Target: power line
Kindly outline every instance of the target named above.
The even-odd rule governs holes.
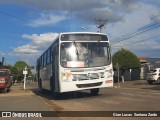
[[[134,26],[137,26],[145,23],[146,22],[147,24],[148,20],[149,19],[145,19],[141,17],[133,17],[135,18],[130,18],[131,22],[130,20],[131,24],[130,22],[129,26],[130,27],[126,26],[127,27],[123,26],[123,30],[115,32],[114,33],[122,34],[120,33],[124,34],[124,31],[127,31],[129,33],[133,31],[131,31],[132,29],[130,28],[134,28],[132,27],[137,28]],[[150,9],[146,11],[145,12],[149,15],[153,15],[158,14],[160,9],[154,10],[150,10]],[[138,24],[133,24],[133,23],[137,23]],[[140,15],[143,16],[143,15],[144,14]]]
[[[27,20],[15,15],[11,14],[7,12],[5,12],[1,10],[0,9],[0,13],[2,13],[2,14],[10,17],[15,18],[19,20],[24,21],[26,22]]]
[[[127,31],[128,33],[119,37],[113,39],[113,43],[116,42],[117,43],[124,39],[128,39],[128,38],[132,37],[132,34],[134,37],[134,34],[138,34],[136,35],[140,34],[143,30],[138,29],[140,30],[138,31],[136,31],[128,32],[128,29],[127,30],[123,29],[126,27],[124,25],[122,32],[124,33],[124,31]],[[159,12],[160,9],[153,10],[151,9],[147,9],[149,10],[145,11],[148,15],[152,15],[153,13],[153,17],[155,14],[156,16],[160,13]],[[132,19],[131,23],[132,21],[133,23],[137,21],[138,21],[139,24],[144,23],[145,20],[146,22],[146,19],[142,19],[141,17],[135,19]],[[153,27],[153,29],[159,26],[160,25],[156,25],[160,23],[158,22],[159,23],[154,23],[154,22],[147,25],[151,25],[147,27],[149,28],[146,27],[145,29],[149,29],[150,26],[150,28]],[[133,25],[135,28],[135,24],[131,24],[129,27],[130,28],[132,28]],[[118,31],[118,33],[119,35],[121,31]],[[139,31],[140,33],[138,33]],[[138,27],[138,24],[137,25]],[[128,25],[127,27],[128,28]]]
[[[156,38],[160,36],[160,32],[158,35],[153,36],[146,39],[147,38],[143,39],[142,39],[138,41],[132,43],[124,44],[122,45],[124,46],[128,45],[126,46],[135,45],[141,43],[145,41],[146,41],[150,40],[149,41],[154,39],[152,38]],[[120,47],[122,46],[114,45],[112,46]]]
[[[28,20],[24,19],[23,18],[10,13],[2,11],[1,9],[0,12],[0,13],[6,16],[17,19],[18,20],[25,22],[28,22]],[[62,31],[66,31],[63,29],[64,30],[60,29],[59,28],[61,27],[56,28],[56,29],[52,27],[54,30]],[[38,25],[40,24],[36,23],[34,23]],[[49,28],[49,26],[46,27]]]
[[[138,35],[146,32],[151,30],[160,26],[160,20],[159,22],[153,23],[151,26],[147,27],[146,28],[139,31],[136,31],[131,33],[127,35],[121,36],[120,38],[116,38],[112,44],[115,44],[123,41]],[[118,39],[118,40],[117,41],[117,39]]]

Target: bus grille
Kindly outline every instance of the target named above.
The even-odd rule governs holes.
[[[100,77],[98,73],[91,73],[89,74],[73,74],[73,81],[78,81],[89,80],[102,78],[104,77]]]
[[[84,84],[76,84],[77,87],[80,88],[93,87],[102,85],[102,82],[96,82],[98,83],[94,83]]]

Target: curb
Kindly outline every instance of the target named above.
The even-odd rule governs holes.
[[[30,93],[6,93],[2,94],[4,93],[0,94],[0,97],[5,97],[18,96],[23,96],[30,95],[34,95],[34,93],[32,92],[28,92]]]

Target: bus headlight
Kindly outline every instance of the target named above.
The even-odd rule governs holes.
[[[106,70],[104,71],[108,74],[107,78],[112,77],[112,69],[108,69],[110,70]]]
[[[62,78],[64,82],[70,82],[72,80],[72,76],[73,77],[71,72],[69,71],[65,71],[63,74],[63,78]]]
[[[108,72],[108,77],[112,77],[112,70],[111,68]]]

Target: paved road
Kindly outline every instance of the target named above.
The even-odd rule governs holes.
[[[5,94],[0,94],[0,109],[3,110],[36,110],[40,111],[41,110],[46,111],[44,110],[54,111],[160,111],[160,103],[159,105],[160,97],[160,85],[158,84],[152,85],[148,85],[146,81],[138,80],[140,81],[134,81],[132,82],[128,81],[123,84],[121,84],[121,87],[116,87],[117,85],[115,84],[114,88],[109,88],[101,89],[100,91],[100,95],[96,96],[91,96],[89,92],[90,91],[85,91],[77,92],[76,95],[71,93],[61,94],[58,99],[59,100],[55,100],[53,96],[47,91],[43,93],[40,92],[35,86],[35,84],[30,84],[28,88],[30,90],[23,92],[23,90],[20,91],[22,92],[18,92],[18,86],[16,86],[10,93],[3,95]],[[111,117],[107,118],[105,117],[97,118],[94,117],[90,118],[84,118],[89,120],[92,119],[106,119],[115,120],[119,119],[123,120],[132,119],[136,120],[139,119],[152,119],[150,120],[156,119],[160,119],[155,117],[154,118],[146,117],[148,118],[142,117],[134,118],[128,117],[130,118],[124,117]],[[4,105],[5,101],[7,101],[11,100],[12,98],[12,102],[10,104]],[[69,117],[69,119],[72,119],[80,120],[83,119],[79,117],[75,118],[76,117],[72,118]],[[15,105],[19,103],[24,105],[25,107]],[[59,117],[61,118],[59,119],[67,119],[65,118]],[[7,106],[7,108],[4,107]]]

